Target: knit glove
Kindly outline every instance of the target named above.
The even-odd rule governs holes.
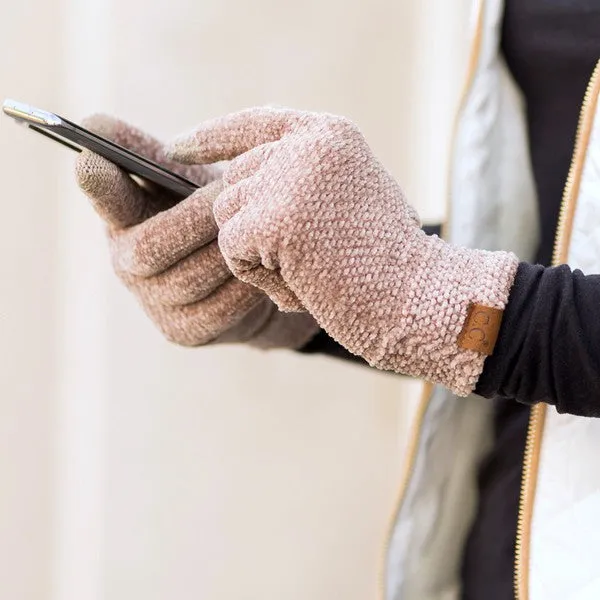
[[[422,232],[417,213],[407,202],[399,185],[376,159],[356,126],[342,117],[260,107],[206,122],[188,135],[178,138],[166,151],[171,158],[182,162],[199,164],[231,159],[223,175],[225,187],[214,203],[221,251],[235,276],[265,291],[285,311],[309,311],[332,338],[376,367],[418,377],[444,385],[463,396],[475,388],[487,354],[491,353],[519,260],[512,254],[459,248]]]
[[[264,348],[284,347],[295,348],[305,345],[319,328],[310,315],[282,313],[266,295],[255,287],[235,279],[226,264],[216,241],[218,230],[213,215],[212,204],[222,187],[221,178],[222,168],[217,166],[182,166],[165,158],[162,144],[140,131],[118,120],[102,115],[97,115],[85,120],[85,127],[159,163],[202,186],[188,198],[176,204],[172,196],[154,188],[141,186],[113,164],[90,152],[84,151],[77,160],[76,171],[79,186],[90,198],[95,209],[107,224],[113,265],[119,277],[136,296],[149,316],[168,339],[179,344],[191,346],[217,342],[248,342],[252,345]]]

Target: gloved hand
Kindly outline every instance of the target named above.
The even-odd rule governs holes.
[[[212,211],[213,200],[222,188],[221,177],[222,168],[215,166],[188,167],[165,160],[162,144],[138,130],[122,122],[103,115],[98,115],[85,120],[86,127],[136,152],[162,164],[204,187],[176,205],[168,194],[142,188],[113,164],[90,152],[84,151],[77,160],[76,170],[79,186],[90,198],[97,212],[107,223],[114,268],[121,279],[138,298],[146,312],[168,339],[183,345],[198,345],[217,342],[246,342],[262,348],[284,347],[295,348],[304,345],[320,329],[309,314],[282,314],[265,294],[256,288],[233,277],[221,254],[216,240],[218,231]]]
[[[421,231],[417,213],[407,202],[399,185],[373,155],[360,131],[345,118],[279,109],[262,108],[248,110],[201,124],[194,132],[178,139],[166,151],[176,161],[199,164],[231,159],[224,173],[225,188],[213,205],[219,229],[219,245],[230,268],[237,277],[264,290],[284,311],[309,311],[328,334],[352,352],[365,358],[373,366],[427,379],[465,395],[473,390],[490,351],[519,261],[513,254],[457,248]]]

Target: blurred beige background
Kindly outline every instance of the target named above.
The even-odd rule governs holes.
[[[101,226],[72,181],[72,154],[0,117],[0,166],[2,178],[0,256],[0,597],[12,600],[155,600],[168,598],[324,600],[376,598],[386,530],[397,492],[407,428],[420,384],[322,357],[303,357],[285,353],[264,354],[242,348],[178,349],[163,341],[110,273]],[[311,0],[289,3],[273,0],[179,0],[152,2],[137,0],[25,0],[6,4],[0,24],[0,93],[78,119],[95,110],[117,114],[165,139],[205,118],[254,104],[273,103],[344,114],[357,121],[380,157],[398,177],[426,220],[439,220],[443,213],[448,142],[467,49],[466,16],[468,0]]]

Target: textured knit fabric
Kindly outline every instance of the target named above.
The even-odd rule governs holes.
[[[248,110],[202,124],[194,132],[178,140],[169,150],[171,157],[187,162],[205,162],[234,159],[224,172],[225,188],[213,205],[219,228],[219,245],[233,274],[267,292],[283,311],[309,311],[324,330],[354,354],[364,357],[371,365],[440,383],[461,395],[468,395],[478,380],[485,358],[482,353],[461,348],[457,342],[472,303],[503,310],[518,263],[514,254],[457,248],[421,231],[418,216],[406,200],[398,184],[378,162],[355,125],[343,118],[329,115],[266,108]]]
[[[582,280],[581,274],[570,274],[564,267],[546,272],[537,267],[521,265],[511,295],[494,355],[488,359],[477,390],[490,398],[500,391],[506,396],[494,398],[496,416],[494,446],[480,469],[478,513],[466,547],[463,564],[463,588],[465,600],[509,600],[513,598],[514,553],[521,473],[529,412],[528,406],[514,401],[514,397],[526,403],[525,388],[534,396],[579,414],[593,415],[597,409],[598,392],[589,393],[597,386],[598,371],[592,366],[598,350],[593,350],[592,338],[578,335],[590,332],[580,321],[581,308],[589,315],[600,299],[600,291],[592,280]],[[589,77],[600,54],[600,3],[596,0],[506,0],[501,50],[526,99],[531,159],[538,196],[541,236],[537,260],[545,265],[550,264],[559,208],[572,154],[579,111]],[[568,333],[559,343],[558,330]],[[593,315],[587,325],[597,323]],[[556,374],[561,381],[557,389]]]
[[[167,339],[183,345],[198,345],[217,342],[247,342],[262,348],[283,347],[294,348],[304,345],[319,329],[309,314],[284,314],[258,289],[233,278],[220,252],[216,239],[218,231],[213,214],[213,203],[222,188],[220,177],[223,170],[215,166],[186,167],[165,159],[162,144],[142,132],[120,121],[101,115],[86,120],[86,126],[108,138],[180,173],[202,186],[194,194],[177,204],[171,196],[157,189],[143,188],[112,164],[98,156],[86,151],[79,156],[76,169],[79,183],[108,227],[113,264],[119,277],[136,296],[147,313]]]
[[[350,352],[343,346],[321,329],[304,347],[298,349],[299,352],[310,354],[324,354],[328,356],[344,360],[349,360],[357,363],[366,364],[363,358],[355,355]],[[424,224],[421,229],[428,235],[434,235],[441,236],[442,227],[438,224]]]
[[[308,354],[325,354],[332,357],[344,360],[348,360],[362,364],[367,364],[362,357],[353,354],[340,344],[328,335],[322,328],[306,345],[297,351]],[[435,235],[440,236],[442,227],[438,224],[424,224],[421,229],[428,235]]]

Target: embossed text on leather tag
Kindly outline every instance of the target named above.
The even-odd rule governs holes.
[[[503,315],[503,310],[489,307],[473,303],[469,307],[467,316],[462,330],[458,338],[458,346],[464,349],[472,350],[489,356],[493,352],[498,336]]]

